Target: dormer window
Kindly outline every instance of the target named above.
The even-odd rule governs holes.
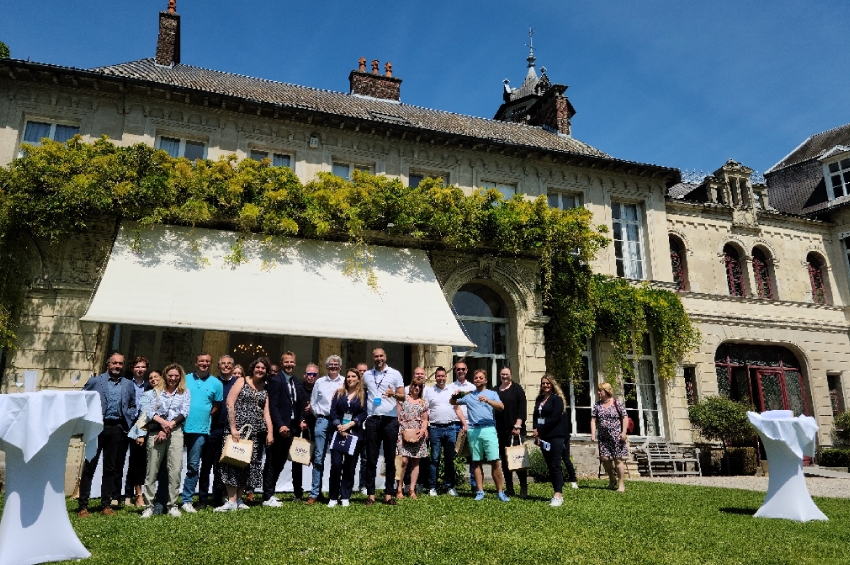
[[[845,196],[850,194],[850,156],[843,159],[825,164],[825,178],[831,200]]]

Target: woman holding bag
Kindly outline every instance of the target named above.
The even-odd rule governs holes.
[[[403,403],[399,407],[398,411],[399,433],[397,445],[397,454],[401,456],[401,465],[400,476],[404,478],[408,465],[410,465],[410,486],[409,497],[416,500],[415,486],[418,480],[420,459],[428,456],[428,450],[426,442],[428,435],[428,409],[422,397],[423,385],[413,381],[409,388],[408,395]],[[398,481],[397,499],[403,499],[403,481]]]
[[[173,517],[178,517],[182,514],[178,508],[178,498],[182,465],[183,443],[183,425],[188,414],[190,403],[190,392],[186,388],[184,369],[178,364],[170,364],[163,371],[164,377],[157,387],[155,396],[150,402],[147,409],[147,438],[146,443],[147,453],[146,476],[144,489],[145,509],[140,517],[147,518],[153,516],[156,493],[156,481],[163,457],[167,460],[168,482],[168,514]]]
[[[228,500],[221,506],[214,509],[217,513],[250,508],[242,501],[242,494],[247,489],[254,489],[262,486],[261,441],[270,446],[273,441],[273,434],[266,433],[271,427],[271,419],[269,411],[265,381],[271,364],[267,357],[259,357],[248,366],[248,375],[234,384],[227,398],[229,429],[225,433],[225,443],[228,434],[236,441],[240,441],[242,428],[250,425],[251,433],[249,439],[253,440],[253,449],[250,464],[241,468],[222,462],[220,466],[220,474],[227,491]]]
[[[495,412],[496,427],[499,444],[499,451],[506,488],[506,494],[514,497],[513,472],[508,467],[508,460],[506,448],[516,445],[522,445],[524,438],[524,434],[527,415],[527,405],[526,394],[520,385],[512,380],[512,374],[510,368],[504,367],[500,370],[500,385],[495,389],[504,405],[504,410]],[[516,472],[520,488],[520,498],[524,500],[527,496],[527,470],[517,470]]]
[[[551,374],[547,373],[541,378],[540,390],[534,404],[533,423],[533,435],[540,448],[548,467],[554,490],[554,494],[549,506],[561,506],[563,502],[562,492],[564,481],[561,465],[564,443],[567,436],[568,428],[565,409],[566,403],[562,390]]]
[[[355,369],[347,369],[343,388],[339,389],[332,399],[330,415],[331,426],[336,430],[337,440],[341,436],[351,435],[357,438],[354,453],[345,453],[336,449],[332,445],[331,452],[331,465],[329,479],[329,500],[328,507],[333,507],[337,505],[339,498],[343,507],[349,506],[354,483],[354,474],[359,455],[362,451],[363,447],[362,443],[364,434],[363,423],[367,416],[364,390],[360,372]]]

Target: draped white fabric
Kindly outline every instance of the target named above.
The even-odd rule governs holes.
[[[139,229],[133,224],[122,224],[106,268],[84,321],[104,322],[231,331],[422,344],[473,346],[455,319],[424,251],[373,246],[358,248],[350,244],[296,239],[265,241],[262,236],[248,235],[242,242],[242,263],[233,266],[238,234],[227,231],[166,226]],[[360,261],[362,266],[345,275],[346,268]]]

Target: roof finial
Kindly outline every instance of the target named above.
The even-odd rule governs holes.
[[[176,13],[176,0],[169,0],[168,5],[168,12],[171,13]]]
[[[529,30],[529,38],[530,38],[528,46],[530,50],[529,55],[527,58],[528,63],[528,67],[531,68],[535,66],[535,61],[536,59],[534,55],[533,39],[534,31],[530,25]]]

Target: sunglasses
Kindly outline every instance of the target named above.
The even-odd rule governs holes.
[[[469,370],[465,368],[457,368],[456,367],[455,372],[466,372]]]
[[[308,372],[307,371],[306,376],[316,377],[318,376],[318,372]]]

